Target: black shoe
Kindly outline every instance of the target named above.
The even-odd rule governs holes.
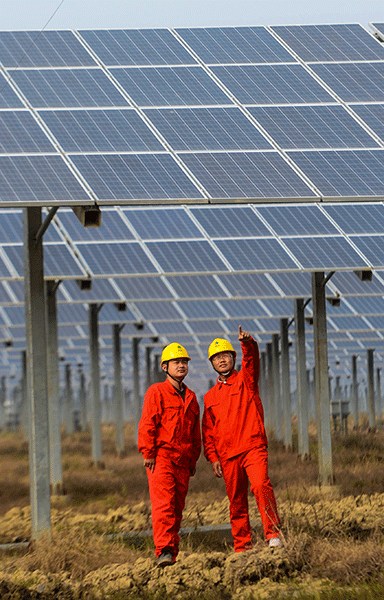
[[[169,566],[173,564],[173,557],[171,553],[166,551],[166,552],[163,551],[159,557],[157,559],[157,565],[159,568],[163,568],[167,566]]]

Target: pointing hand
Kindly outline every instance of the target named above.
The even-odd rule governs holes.
[[[246,341],[250,339],[251,338],[251,334],[249,332],[245,331],[242,330],[242,326],[240,325],[239,324],[238,331],[238,337],[239,341]]]

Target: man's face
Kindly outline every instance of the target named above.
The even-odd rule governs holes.
[[[232,370],[234,366],[234,358],[232,353],[227,351],[223,351],[225,352],[220,352],[214,355],[212,359],[212,363],[215,369],[219,374],[223,374],[228,372]]]
[[[183,379],[188,373],[188,359],[184,358],[174,359],[168,361],[168,373],[177,379]],[[166,370],[166,365],[163,365],[164,370]]]

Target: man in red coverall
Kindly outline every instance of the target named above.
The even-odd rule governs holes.
[[[179,547],[179,532],[190,476],[194,475],[197,461],[201,451],[201,438],[199,408],[196,396],[183,382],[188,372],[189,354],[181,344],[174,342],[164,347],[161,358],[161,366],[166,375],[165,381],[151,385],[145,395],[142,413],[138,428],[138,447],[143,456],[147,473],[152,510],[152,519],[153,535],[158,567],[164,567],[175,562]]]
[[[264,426],[264,412],[258,389],[259,369],[259,354],[257,342],[239,326],[239,339],[242,351],[242,369],[238,372],[235,368],[236,354],[232,345],[228,340],[217,338],[208,347],[208,357],[214,369],[218,374],[217,383],[205,394],[202,427],[204,454],[211,463],[216,477],[223,477],[230,504],[230,519],[235,552],[241,552],[252,547],[248,507],[248,480],[254,494],[261,517],[265,537],[271,548],[280,547],[282,543],[279,534],[279,519],[274,492],[268,474],[267,438]]]

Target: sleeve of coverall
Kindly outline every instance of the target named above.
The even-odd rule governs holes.
[[[156,454],[156,426],[159,420],[160,416],[158,408],[158,403],[156,400],[156,395],[150,387],[145,395],[141,418],[138,427],[138,449],[143,455],[144,459],[155,458]]]
[[[244,382],[251,392],[258,392],[258,387],[260,364],[259,351],[257,342],[252,338],[241,342],[242,354],[242,367],[244,374]]]
[[[218,456],[216,450],[213,432],[214,426],[212,415],[209,409],[205,408],[203,413],[202,424],[202,436],[203,442],[204,454],[207,460],[212,463],[218,461]]]

